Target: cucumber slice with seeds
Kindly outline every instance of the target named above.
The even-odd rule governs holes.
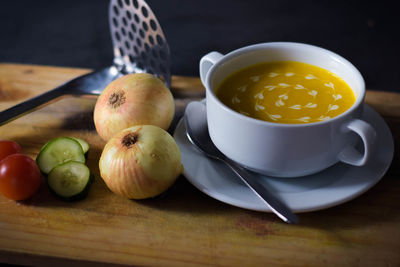
[[[79,142],[72,138],[66,137],[60,137],[52,140],[45,144],[41,150],[36,160],[38,165],[40,169],[44,174],[48,174],[53,168],[60,164],[70,161],[75,161],[83,163],[86,161],[84,153],[82,147]]]
[[[59,165],[52,169],[47,178],[47,183],[52,192],[62,199],[65,200],[76,200],[84,198],[87,194],[92,178],[89,168],[84,164],[80,162],[70,161]]]

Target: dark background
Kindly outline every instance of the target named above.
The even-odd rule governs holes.
[[[212,50],[224,53],[249,44],[274,41],[291,41],[308,43],[326,48],[339,54],[351,61],[363,74],[368,89],[400,92],[399,19],[398,12],[394,1],[321,1],[303,0],[299,1],[281,0],[185,0],[146,0],[158,19],[169,43],[172,56],[172,74],[179,75],[198,76],[198,62],[203,55]],[[88,68],[97,69],[111,64],[113,55],[108,23],[108,0],[59,0],[55,1],[47,0],[1,0],[0,5],[0,62],[10,62]]]

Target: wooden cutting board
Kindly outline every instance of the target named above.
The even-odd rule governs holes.
[[[270,265],[309,266],[400,266],[400,189],[399,152],[400,128],[400,95],[395,93],[368,91],[366,101],[386,119],[395,139],[395,157],[392,165],[385,177],[374,187],[358,198],[342,205],[321,211],[299,214],[301,223],[297,225],[286,225],[273,214],[249,211],[224,204],[203,194],[181,177],[167,193],[154,199],[138,201],[128,200],[110,193],[99,175],[98,162],[104,143],[96,133],[92,118],[96,98],[70,97],[61,99],[18,119],[0,127],[0,139],[11,139],[17,141],[28,155],[35,159],[43,143],[57,136],[75,136],[87,140],[91,147],[88,164],[95,176],[95,180],[86,199],[76,202],[62,202],[51,195],[44,183],[34,198],[27,201],[15,202],[0,196],[0,262],[25,265],[58,266],[75,264],[94,265],[104,264],[182,266],[214,265],[229,266],[266,266]],[[85,69],[9,64],[0,64],[0,110],[51,89],[70,79],[91,71]],[[176,100],[177,114],[176,123],[188,101],[204,98],[204,90],[198,78],[173,76],[172,91]]]

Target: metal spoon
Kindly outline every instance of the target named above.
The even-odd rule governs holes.
[[[47,104],[52,100],[62,96],[71,95],[99,95],[106,86],[112,81],[120,76],[130,73],[144,72],[151,73],[158,77],[165,82],[168,87],[170,86],[170,53],[168,44],[160,25],[157,19],[150,8],[144,0],[111,0],[109,7],[109,17],[111,38],[113,43],[114,59],[111,66],[105,68],[76,78],[52,90],[9,108],[0,112],[0,126]]]
[[[186,131],[189,141],[208,157],[222,161],[234,171],[237,175],[273,212],[284,221],[288,223],[297,223],[299,220],[297,216],[281,201],[272,193],[260,183],[244,168],[225,156],[224,154],[219,151],[212,141],[209,135],[207,123],[206,110],[205,105],[200,102],[192,102],[187,105],[184,118],[186,127]]]

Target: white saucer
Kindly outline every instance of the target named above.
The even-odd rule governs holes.
[[[339,163],[317,174],[296,178],[281,178],[269,177],[256,174],[262,181],[266,185],[295,212],[305,212],[325,209],[346,202],[359,196],[377,183],[383,176],[391,164],[394,152],[394,145],[391,133],[387,125],[381,116],[369,106],[365,104],[363,119],[371,124],[377,131],[378,147],[374,156],[366,166],[356,167],[347,164]],[[182,119],[175,130],[174,137],[181,151],[184,170],[184,175],[193,185],[206,194],[216,199],[231,205],[251,210],[270,212],[272,211],[222,163],[207,158],[188,141],[184,124]]]

